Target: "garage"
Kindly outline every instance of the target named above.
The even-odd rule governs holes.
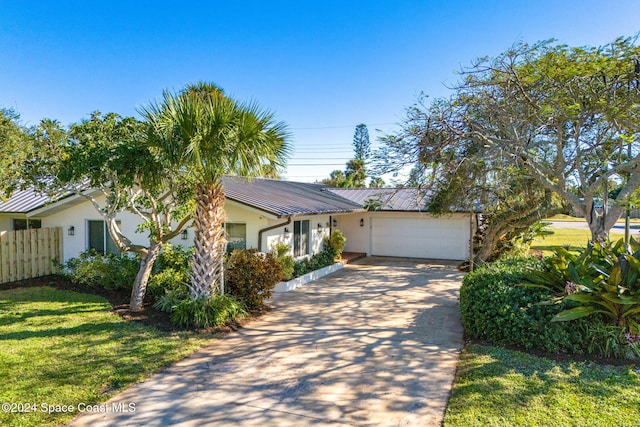
[[[453,211],[449,214],[436,216],[426,212],[428,195],[415,188],[393,189],[388,188],[336,189],[332,188],[328,191],[368,208],[367,212],[352,212],[334,217],[333,226],[342,230],[346,237],[345,251],[365,253],[370,256],[380,256],[441,259],[446,260],[465,260],[469,258],[470,227],[470,214],[463,211]]]
[[[468,258],[469,231],[469,218],[465,215],[459,215],[448,217],[435,217],[420,215],[416,217],[406,217],[401,214],[382,217],[370,216],[371,255],[386,256],[462,260]]]

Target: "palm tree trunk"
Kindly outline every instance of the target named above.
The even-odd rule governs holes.
[[[196,189],[196,201],[194,251],[191,267],[191,283],[190,287],[192,299],[205,298],[221,291],[222,287],[223,270],[222,266],[225,244],[224,228],[223,227],[225,215],[224,210],[224,195],[221,181],[199,184]]]

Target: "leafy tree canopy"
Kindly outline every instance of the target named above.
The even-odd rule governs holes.
[[[10,196],[13,191],[23,183],[22,174],[22,165],[32,157],[34,148],[32,131],[21,124],[19,114],[13,110],[9,109],[0,109],[0,198],[5,198]]]
[[[466,206],[478,201],[495,206],[500,200],[498,194],[511,192],[518,196],[537,193],[539,199],[569,205],[586,217],[594,238],[605,237],[622,212],[630,196],[640,184],[638,131],[640,124],[640,69],[638,65],[640,51],[634,38],[620,38],[609,44],[597,47],[570,47],[550,41],[530,45],[522,43],[493,58],[480,58],[460,73],[461,79],[449,99],[438,99],[427,104],[425,96],[409,109],[402,131],[384,138],[385,146],[377,160],[388,171],[409,165],[415,166],[412,176],[438,193],[434,199],[434,209],[440,201]],[[595,201],[607,193],[609,179],[615,179],[622,185],[613,205],[604,210],[596,208]],[[504,199],[505,206],[516,206],[513,200]],[[535,203],[533,198],[523,204]]]

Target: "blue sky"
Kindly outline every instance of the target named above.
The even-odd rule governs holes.
[[[331,170],[342,169],[352,154],[351,144],[356,124],[367,123],[373,144],[381,132],[393,132],[406,109],[422,91],[432,97],[447,96],[447,86],[455,82],[455,72],[479,56],[496,55],[518,41],[531,42],[553,38],[570,45],[601,45],[621,36],[633,36],[640,30],[640,15],[637,0],[600,1],[586,0],[488,1],[319,1],[165,2],[17,1],[0,0],[0,107],[17,109],[26,124],[35,124],[45,116],[67,124],[79,121],[95,110],[137,116],[136,108],[160,97],[163,89],[178,90],[186,84],[200,80],[214,82],[238,100],[256,100],[290,125],[295,151],[285,178],[310,182],[327,176]]]

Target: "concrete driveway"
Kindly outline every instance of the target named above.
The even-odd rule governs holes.
[[[135,412],[85,415],[75,419],[72,425],[217,426],[300,426],[313,425],[426,426],[441,425],[463,340],[458,308],[458,293],[462,274],[451,265],[434,265],[412,260],[381,258],[367,258],[292,292],[277,295],[273,300],[274,310],[240,330],[229,334],[160,373],[114,397],[109,403],[135,404]]]

